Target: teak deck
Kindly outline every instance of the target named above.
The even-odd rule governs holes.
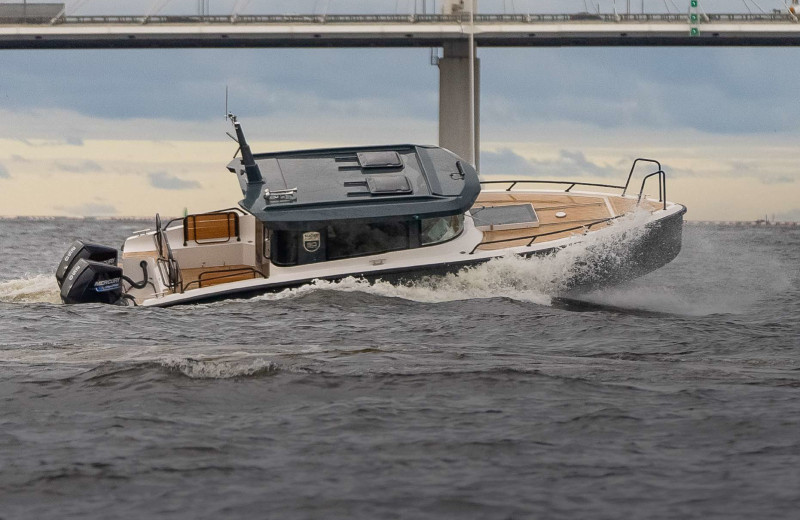
[[[569,229],[618,216],[634,209],[637,201],[613,195],[602,196],[560,193],[488,192],[484,191],[479,196],[472,209],[490,206],[499,206],[526,203],[532,204],[539,218],[539,227],[497,231],[485,231],[483,242],[504,241],[499,243],[479,245],[478,250],[494,250],[528,245],[533,235],[545,235],[535,240],[539,242],[551,241],[583,233],[583,229],[568,231]],[[648,200],[642,200],[641,206],[652,211],[659,208],[659,204]],[[601,229],[609,224],[602,223],[593,225],[592,229]],[[558,212],[565,212],[567,217],[559,218],[555,217]]]
[[[260,278],[261,276],[252,266],[244,265],[229,265],[225,266],[180,269],[184,288],[188,289],[193,288],[203,288],[230,282]]]

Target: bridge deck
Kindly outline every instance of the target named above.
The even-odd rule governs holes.
[[[234,16],[63,16],[49,21],[0,19],[0,49],[53,48],[218,47],[421,47],[442,46],[445,42],[466,39],[472,28],[462,17],[443,15],[262,15]],[[603,15],[477,15],[474,30],[476,44],[480,46],[679,46],[800,45],[800,24],[792,14],[714,14],[702,19],[696,36],[690,35],[690,25],[685,14]]]

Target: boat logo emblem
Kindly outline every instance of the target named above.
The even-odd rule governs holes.
[[[303,246],[306,251],[310,253],[316,252],[320,249],[321,243],[321,236],[319,232],[307,232],[303,234]]]

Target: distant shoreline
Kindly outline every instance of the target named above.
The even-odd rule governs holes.
[[[76,220],[105,221],[128,221],[132,220],[136,221],[149,220],[153,220],[154,216],[18,216],[0,215],[0,220],[53,220],[57,219]],[[165,215],[161,218],[166,221],[177,217],[167,216]]]
[[[800,221],[767,221],[763,220],[749,221],[732,221],[690,220],[686,220],[684,224],[694,226],[715,226],[738,227],[761,227],[794,228],[800,228]],[[20,216],[0,215],[0,220],[20,220],[43,221],[59,219],[97,221],[144,221],[153,220],[153,216]],[[168,221],[179,217],[167,216],[163,215],[161,220]]]
[[[738,227],[763,227],[794,228],[800,227],[800,222],[792,221],[766,221],[762,220],[752,221],[695,221],[687,220],[685,223],[689,225],[702,226],[715,226]]]

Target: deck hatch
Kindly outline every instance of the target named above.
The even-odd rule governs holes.
[[[412,189],[407,177],[400,175],[389,175],[385,176],[367,176],[367,185],[371,194],[376,195],[403,194],[412,193]]]
[[[400,155],[395,151],[372,151],[368,152],[358,152],[357,155],[359,165],[364,169],[387,168],[401,168],[403,165]]]
[[[476,228],[483,231],[495,231],[519,229],[538,227],[539,223],[538,216],[532,204],[526,204],[507,205],[499,206],[474,208],[471,212]]]

